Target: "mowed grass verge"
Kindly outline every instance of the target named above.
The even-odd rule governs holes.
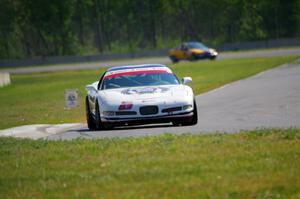
[[[168,134],[159,136],[140,138],[60,141],[32,140],[23,140],[12,138],[0,138],[0,198],[118,198],[271,198],[300,198],[300,129],[279,130],[272,129],[270,130],[258,130],[236,134],[192,135],[183,135],[179,136]]]
[[[99,70],[72,71],[49,73],[28,74],[18,75],[12,75],[12,85],[6,87],[0,88],[0,129],[27,124],[47,123],[85,122],[85,115],[84,100],[86,92],[84,89],[86,85],[99,79],[104,70],[104,69]],[[234,81],[256,74],[260,72],[280,65],[284,63],[290,62],[300,57],[290,56],[288,57],[276,57],[237,59],[227,60],[206,61],[192,62],[184,62],[174,65],[170,65],[176,74],[181,78],[185,76],[191,76],[193,79],[192,86],[196,95]],[[69,110],[64,108],[64,90],[73,88],[79,90],[80,95],[78,108]]]

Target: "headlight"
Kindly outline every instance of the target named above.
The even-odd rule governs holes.
[[[187,110],[192,109],[193,106],[191,105],[185,105],[181,108],[184,110]]]
[[[113,111],[104,111],[102,112],[103,116],[114,116],[115,114],[115,112]]]
[[[210,49],[210,51],[209,52],[213,55],[218,55],[218,54],[214,49]]]

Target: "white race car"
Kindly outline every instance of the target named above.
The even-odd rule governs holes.
[[[158,64],[149,64],[145,65],[138,65],[114,67],[108,69],[97,82],[86,86],[87,93],[86,102],[86,113],[88,128],[91,130],[97,130],[110,129],[116,126],[133,125],[137,125],[153,123],[168,123],[172,122],[173,125],[193,125],[197,124],[197,109],[192,89],[187,84],[193,80],[189,77],[184,77],[181,83],[173,72],[166,66]]]

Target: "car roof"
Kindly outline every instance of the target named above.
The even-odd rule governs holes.
[[[190,41],[185,43],[189,45],[192,44],[196,44],[205,45],[203,43],[195,41]]]
[[[158,68],[156,67],[163,68],[161,67],[168,69],[170,69],[166,66],[161,64],[143,64],[141,65],[130,65],[118,66],[112,67],[107,70],[107,72],[122,70],[134,69],[145,68]]]

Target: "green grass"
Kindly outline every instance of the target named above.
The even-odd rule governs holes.
[[[103,198],[239,198],[300,198],[300,129],[279,130],[272,129],[270,130],[258,130],[236,134],[192,135],[183,135],[179,136],[168,134],[155,137],[116,139],[88,140],[59,141],[31,140],[23,140],[12,138],[0,138],[0,198]]]
[[[98,80],[105,69],[101,70],[73,71],[50,73],[45,73],[16,75],[12,75],[12,85],[6,87],[0,88],[0,129],[26,124],[45,123],[85,122],[84,103],[85,93],[84,86]],[[279,57],[259,58],[239,59],[210,61],[188,62],[184,62],[171,66],[174,71],[179,77],[190,76],[193,78],[192,86],[196,95],[221,86],[227,83],[247,77],[268,69],[273,68],[284,63],[291,62],[299,57],[291,56],[289,57]],[[79,101],[80,105],[77,108],[69,110],[64,108],[64,89],[75,88],[79,89],[80,96]]]

